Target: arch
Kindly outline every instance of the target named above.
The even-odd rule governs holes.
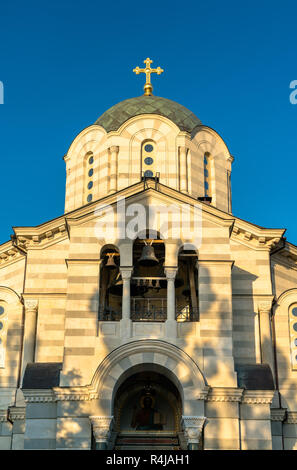
[[[180,393],[182,401],[183,414],[191,415],[195,415],[198,405],[197,400],[202,399],[208,388],[206,381],[201,371],[198,366],[190,356],[181,349],[176,346],[161,340],[140,340],[138,341],[133,341],[119,347],[106,356],[97,369],[92,379],[91,388],[97,391],[99,398],[99,405],[101,412],[108,416],[112,415],[114,393],[123,380],[126,380],[135,369],[134,366],[142,367],[146,364],[150,364],[150,367],[161,368],[168,377],[176,386]]]
[[[277,310],[277,307],[281,304],[285,302],[287,305],[288,301],[290,304],[294,302],[297,302],[297,288],[292,288],[285,291],[278,297],[275,310]]]
[[[104,128],[100,126],[96,125],[91,125],[84,129],[75,137],[70,146],[64,158],[65,162],[73,158],[74,160],[81,157],[82,152],[86,153],[89,151],[95,153],[104,141],[107,134]]]
[[[168,403],[171,409],[174,422],[174,426],[176,431],[180,430],[182,412],[180,392],[174,384],[172,380],[168,379],[168,369],[152,364],[145,364],[134,366],[121,376],[122,381],[118,381],[117,386],[114,390],[113,399],[114,407],[113,411],[115,427],[116,431],[120,432],[121,428],[122,413],[127,403],[131,410],[131,398],[144,390],[147,380],[149,380],[152,388],[159,396]],[[140,375],[143,375],[138,381],[134,379]],[[128,378],[124,376],[128,374]],[[151,373],[154,376],[151,378]],[[144,379],[144,373],[146,376]]]
[[[11,288],[4,286],[0,286],[0,301],[3,301],[9,304],[11,304],[21,302],[21,297]]]
[[[198,148],[202,146],[203,148],[202,152],[208,151],[213,154],[213,149],[217,146],[220,151],[224,154],[226,160],[233,158],[230,153],[227,145],[219,133],[210,127],[202,125],[196,128],[192,133],[191,140],[196,144]],[[206,138],[207,135],[211,136],[212,141]],[[198,134],[202,134],[202,140],[199,139],[200,135]]]

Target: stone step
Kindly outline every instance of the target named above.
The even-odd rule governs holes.
[[[123,433],[119,434],[116,440],[115,446],[115,450],[180,450],[179,440],[177,435],[173,433],[153,433],[147,434],[138,432],[134,434],[132,433]]]
[[[122,445],[118,446],[116,445],[114,449],[117,450],[162,450],[180,450],[180,447],[178,446],[161,446],[155,445],[151,446],[141,445],[135,446],[131,445]]]

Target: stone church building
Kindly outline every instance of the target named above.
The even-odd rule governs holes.
[[[238,218],[232,213],[231,182],[232,157],[222,137],[213,129],[203,124],[192,112],[176,102],[153,95],[149,74],[163,69],[150,69],[151,60],[147,59],[145,69],[136,68],[135,73],[146,73],[145,95],[117,103],[76,136],[65,155],[66,175],[65,213],[38,226],[13,227],[11,239],[0,246],[0,449],[268,449],[297,449],[297,247],[286,241],[284,229],[266,228]]]

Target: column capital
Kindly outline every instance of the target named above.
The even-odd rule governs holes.
[[[120,266],[120,272],[123,280],[127,280],[131,279],[131,276],[133,271],[133,267],[124,267]]]
[[[174,280],[176,276],[178,269],[178,267],[166,267],[165,265],[164,270],[167,280]]]
[[[32,311],[36,312],[38,308],[38,300],[36,299],[26,299],[25,297],[24,302],[24,306],[27,312],[28,311]]]
[[[265,313],[270,315],[272,306],[272,301],[270,300],[271,301],[267,301],[259,302],[258,305],[258,310],[261,315],[261,313],[265,314]]]
[[[106,443],[108,440],[110,436],[111,427],[113,420],[113,416],[90,416],[89,418],[91,422],[96,443]]]
[[[113,145],[110,147],[109,148],[109,149],[111,153],[118,153],[119,151],[119,146]]]
[[[184,434],[188,445],[191,444],[199,444],[202,432],[203,427],[205,422],[205,417],[189,416],[182,416],[181,422],[184,430]]]

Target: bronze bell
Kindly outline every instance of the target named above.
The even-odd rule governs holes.
[[[139,260],[139,264],[143,266],[150,267],[157,265],[159,262],[155,255],[154,249],[152,245],[145,245],[143,248],[141,256]]]
[[[116,266],[114,259],[114,255],[112,254],[108,254],[108,259],[105,265],[106,268],[113,269],[117,268],[117,264]]]

